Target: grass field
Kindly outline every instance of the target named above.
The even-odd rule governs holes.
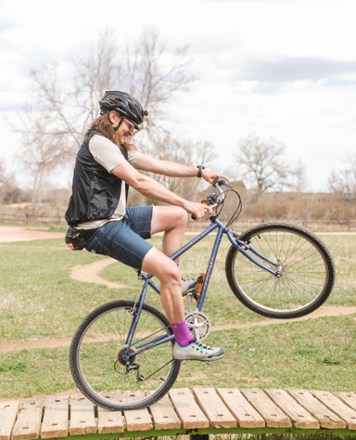
[[[60,240],[48,240],[0,244],[1,255],[0,320],[0,344],[22,343],[23,349],[0,352],[0,397],[28,396],[74,389],[74,384],[68,370],[68,347],[32,349],[28,341],[43,338],[70,338],[85,315],[98,305],[114,299],[135,299],[140,284],[134,271],[120,264],[114,263],[100,274],[107,279],[130,285],[130,288],[116,289],[71,280],[70,274],[73,267],[93,262],[102,257],[83,252],[70,252]],[[279,322],[263,327],[234,328],[213,331],[208,340],[209,344],[219,344],[225,347],[226,356],[218,362],[206,364],[185,362],[176,386],[202,385],[252,387],[291,387],[350,391],[355,375],[355,315],[320,318],[294,322]],[[217,330],[221,324],[254,323],[265,319],[248,310],[239,303],[229,289],[224,275],[224,256],[229,244],[225,242],[213,277],[204,311],[211,319]],[[337,272],[335,288],[327,302],[328,305],[356,306],[356,236],[328,235],[322,237],[334,258]],[[194,276],[206,269],[208,250],[213,242],[209,239],[193,249],[181,263],[183,276]],[[160,307],[158,295],[151,293],[147,302]]]

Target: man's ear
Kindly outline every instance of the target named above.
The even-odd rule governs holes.
[[[114,124],[114,123],[118,122],[119,118],[119,117],[117,113],[118,112],[116,112],[112,110],[112,111],[109,112],[109,118],[110,122]]]

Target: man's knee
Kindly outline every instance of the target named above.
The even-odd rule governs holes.
[[[182,224],[180,225],[186,226],[188,222],[188,213],[183,208],[179,207],[175,207],[176,213],[175,213],[176,215],[177,223]]]
[[[161,266],[160,273],[158,276],[161,282],[171,282],[169,283],[180,285],[181,282],[179,269],[174,261],[170,260],[169,259],[166,263]]]
[[[153,247],[146,255],[143,261],[142,267],[142,271],[150,273],[157,277],[161,282],[169,282],[180,283],[180,274],[179,269],[175,261],[172,260],[157,249]]]

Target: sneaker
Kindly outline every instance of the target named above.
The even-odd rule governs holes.
[[[181,347],[179,344],[175,343],[173,349],[173,355],[174,359],[179,360],[188,360],[211,361],[216,360],[221,358],[224,356],[224,352],[223,348],[219,347],[212,347],[193,341],[186,347]]]
[[[189,293],[194,291],[198,280],[193,278],[189,279],[182,278],[181,281],[181,291],[183,296],[187,295]]]

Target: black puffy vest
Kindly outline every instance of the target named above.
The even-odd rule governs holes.
[[[65,219],[70,226],[74,226],[89,221],[106,219],[110,219],[118,206],[121,190],[122,180],[111,174],[102,166],[96,162],[89,149],[89,141],[98,132],[92,131],[82,144],[77,154],[74,171],[72,187],[72,195],[69,202],[69,206],[65,215]],[[127,160],[128,155],[126,149],[120,149]],[[126,199],[128,191],[128,185],[126,185]]]

